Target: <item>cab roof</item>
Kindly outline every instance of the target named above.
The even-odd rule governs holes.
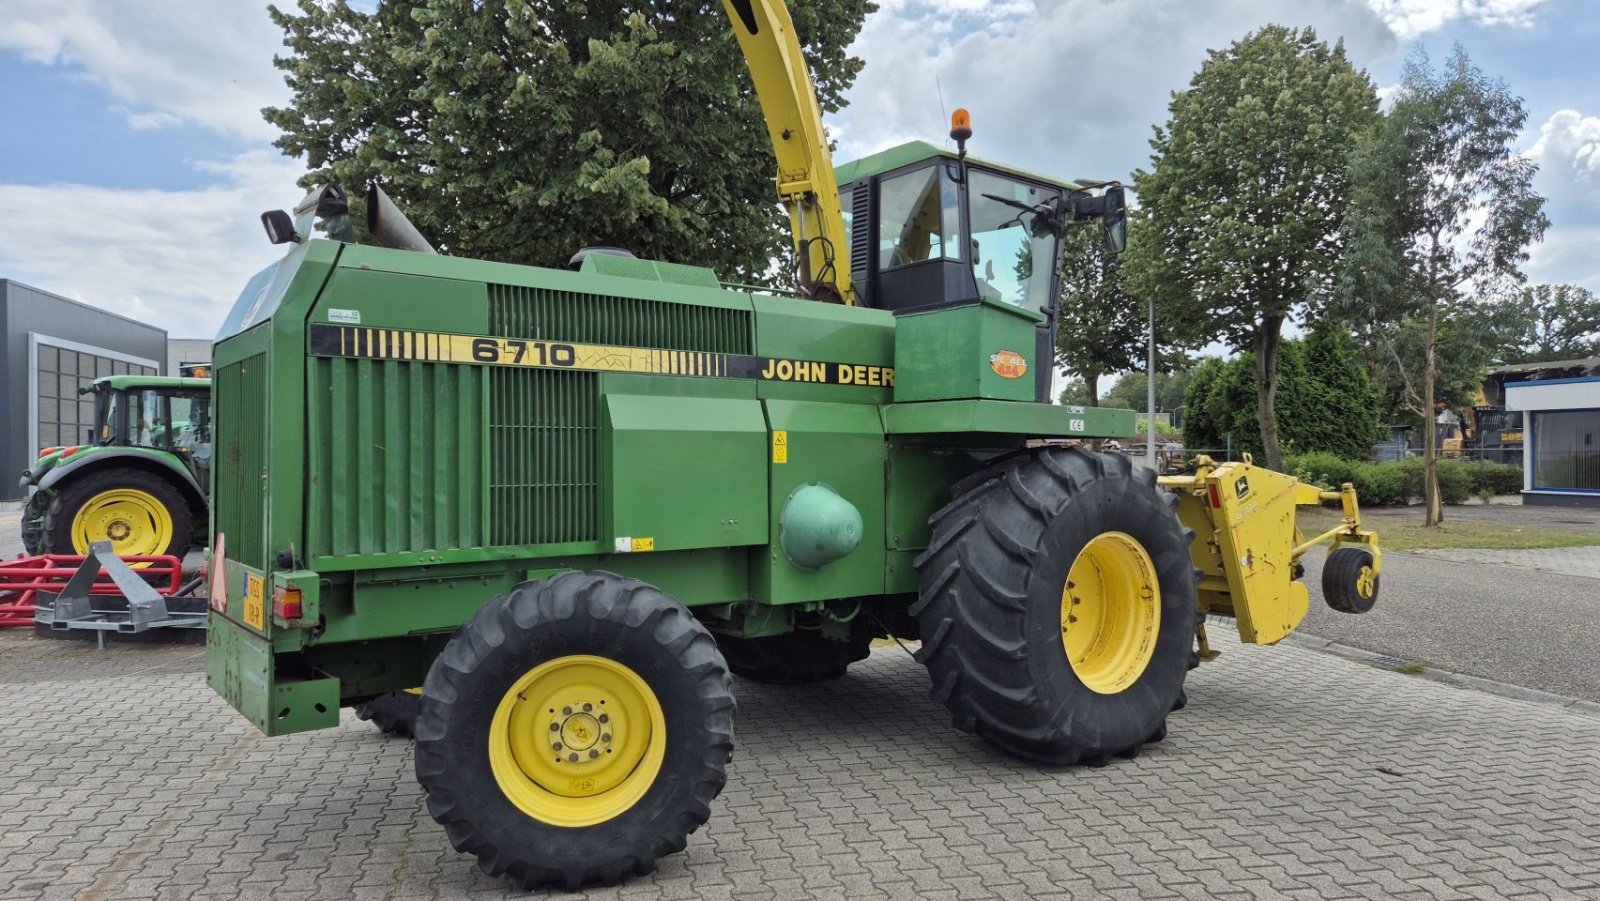
[[[150,388],[183,388],[208,390],[212,382],[207,378],[136,375],[114,375],[95,379],[90,385],[97,387],[104,385],[114,390],[136,390]]]
[[[919,140],[899,145],[854,161],[844,163],[835,168],[838,185],[844,186],[864,178],[879,175],[917,163],[938,158],[954,161],[958,159],[956,152]],[[1027,180],[1076,190],[1081,186],[1077,183],[982,159],[968,154],[967,161],[974,165]]]

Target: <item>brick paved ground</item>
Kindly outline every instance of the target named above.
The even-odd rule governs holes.
[[[1460,562],[1486,564],[1600,579],[1600,546],[1515,550],[1469,549],[1440,549],[1415,552],[1421,555]]]
[[[739,748],[711,822],[653,876],[591,894],[619,898],[1204,898],[1595,898],[1600,889],[1600,720],[1449,687],[1295,648],[1255,649],[1219,641],[1226,654],[1191,676],[1191,706],[1173,717],[1173,735],[1138,758],[1097,770],[1040,768],[1009,759],[948,728],[942,712],[926,700],[924,672],[895,648],[880,650],[839,683],[800,690],[739,683]],[[409,747],[348,716],[341,729],[263,740],[204,687],[194,648],[94,650],[0,635],[0,729],[9,753],[0,788],[0,897],[10,898],[422,898],[503,895],[506,886],[481,875],[426,815],[411,773]]]

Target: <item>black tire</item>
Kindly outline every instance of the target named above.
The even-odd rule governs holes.
[[[1363,614],[1369,612],[1377,601],[1381,576],[1369,572],[1374,559],[1371,553],[1358,548],[1345,547],[1334,550],[1325,560],[1322,573],[1323,596],[1327,605],[1335,611],[1352,614]]]
[[[413,739],[416,719],[418,714],[420,695],[405,691],[394,691],[355,706],[353,710],[359,719],[373,723],[384,735]]]
[[[44,532],[49,554],[76,554],[72,533],[74,519],[83,506],[102,492],[118,489],[134,489],[150,495],[164,506],[172,522],[172,536],[166,548],[155,553],[176,556],[181,561],[192,546],[194,514],[180,489],[167,479],[143,470],[129,467],[110,467],[76,477],[57,487],[44,518]]]
[[[26,503],[21,524],[21,540],[23,553],[30,555],[46,553],[45,518],[54,492],[49,490],[36,490],[29,497]]]
[[[850,664],[866,658],[870,652],[870,637],[854,637],[845,641],[829,639],[814,631],[796,631],[781,635],[758,638],[741,638],[717,635],[717,644],[731,672],[739,677],[760,683],[790,685],[815,683],[842,677]]]
[[[486,604],[448,643],[427,674],[416,727],[415,761],[418,780],[426,791],[428,809],[457,850],[476,855],[480,869],[492,876],[506,876],[525,889],[552,883],[571,891],[591,880],[614,884],[627,875],[653,872],[658,857],[684,849],[688,835],[709,818],[711,803],[723,788],[733,747],[734,704],[728,671],[711,635],[679,602],[650,585],[611,573],[569,573],[523,584]],[[489,740],[498,709],[540,665],[575,655],[592,655],[626,667],[643,679],[660,707],[664,725],[664,749],[659,770],[640,798],[608,819],[581,826],[559,826],[524,811],[502,789],[492,768]]]
[[[1125,455],[1092,453],[1080,448],[1046,448],[1034,453],[1008,457],[955,485],[953,501],[934,515],[931,545],[918,559],[922,595],[914,607],[925,641],[918,655],[933,679],[932,697],[950,709],[954,725],[1018,756],[1047,763],[1102,765],[1113,756],[1133,757],[1144,743],[1165,737],[1167,715],[1180,702],[1195,634],[1196,612],[1195,573],[1189,554],[1190,533],[1175,516],[1177,497],[1157,487],[1153,470],[1135,469]],[[1100,694],[1083,683],[1067,658],[1062,636],[1063,593],[1071,566],[1091,540],[1113,530],[1131,536],[1149,556],[1161,597],[1151,658],[1134,681],[1114,694]]]

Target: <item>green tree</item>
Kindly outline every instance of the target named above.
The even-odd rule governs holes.
[[[1089,406],[1099,406],[1099,380],[1110,373],[1126,371],[1142,363],[1146,325],[1144,306],[1126,292],[1119,256],[1106,251],[1098,228],[1080,228],[1068,233],[1064,243],[1060,308],[1056,337],[1056,362],[1065,371],[1083,382]]]
[[[1538,166],[1513,148],[1527,119],[1524,104],[1501,80],[1486,76],[1457,44],[1442,70],[1435,71],[1420,50],[1408,60],[1391,106],[1375,139],[1352,155],[1350,178],[1355,207],[1347,225],[1350,246],[1342,288],[1346,301],[1370,323],[1369,331],[1380,344],[1389,344],[1406,400],[1423,423],[1425,524],[1434,526],[1444,519],[1437,470],[1437,436],[1432,424],[1439,405],[1438,387],[1443,326],[1467,324],[1478,318],[1470,308],[1473,294],[1490,294],[1503,284],[1520,282],[1529,244],[1541,238],[1548,223],[1532,181]],[[1417,328],[1400,327],[1413,322],[1421,325],[1419,359],[1410,359],[1392,342]]]
[[[275,60],[293,93],[288,105],[263,111],[267,120],[284,131],[276,145],[311,168],[301,184],[336,182],[356,196],[367,180],[380,179],[423,233],[448,253],[559,267],[585,244],[625,245],[640,256],[713,267],[723,278],[756,280],[786,251],[786,223],[774,198],[775,162],[749,75],[720,3],[667,0],[645,5],[603,6],[535,0],[425,0],[379,3],[371,13],[355,9],[345,0],[299,0],[296,11],[268,10],[284,32],[288,53]],[[811,0],[791,9],[825,111],[837,111],[863,62],[846,52],[874,4],[865,0]]]
[[[1506,302],[1507,314],[1514,326],[1507,331],[1501,353],[1506,362],[1545,362],[1582,358],[1600,354],[1600,299],[1587,289],[1569,284],[1543,284],[1522,289]]]
[[[1091,397],[1086,384],[1082,379],[1068,376],[1057,399],[1058,404],[1083,407],[1097,406],[1096,399]]]
[[[1185,395],[1184,442],[1188,449],[1216,451],[1231,447],[1237,453],[1242,451],[1259,452],[1260,431],[1257,413],[1257,394],[1255,389],[1253,361],[1245,355],[1228,361],[1214,356],[1203,358],[1195,368]]]
[[[1101,398],[1101,405],[1109,407],[1135,410],[1143,413],[1148,403],[1148,377],[1143,371],[1131,371],[1120,376]],[[1156,403],[1158,411],[1169,413],[1184,405],[1187,389],[1193,375],[1193,369],[1187,365],[1170,372],[1158,371],[1156,375]]]
[[[1139,199],[1153,226],[1149,237],[1129,250],[1136,294],[1152,292],[1174,318],[1253,356],[1261,410],[1259,438],[1269,467],[1282,468],[1275,403],[1279,346],[1284,321],[1316,311],[1334,286],[1343,245],[1341,227],[1346,206],[1346,160],[1351,146],[1369,133],[1376,122],[1378,101],[1371,79],[1351,65],[1340,42],[1331,47],[1310,30],[1268,26],[1209,56],[1186,90],[1174,94],[1166,127],[1155,130],[1151,170],[1134,174]]]

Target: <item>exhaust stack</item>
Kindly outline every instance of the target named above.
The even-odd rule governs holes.
[[[366,223],[368,232],[380,246],[416,252],[433,254],[438,252],[405,216],[376,182],[369,184],[366,194]]]

